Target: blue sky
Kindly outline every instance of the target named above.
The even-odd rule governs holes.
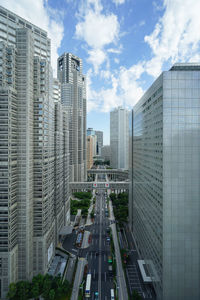
[[[8,0],[0,0],[2,5],[33,23],[48,31],[48,34],[52,41],[52,65],[55,72],[57,56],[65,52],[71,52],[83,59],[83,69],[87,77],[88,115],[88,127],[104,131],[104,144],[109,144],[109,111],[120,105],[129,108],[133,107],[157,76],[164,70],[168,70],[173,63],[189,61],[200,62],[200,0],[73,0]]]

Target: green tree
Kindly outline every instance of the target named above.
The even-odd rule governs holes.
[[[51,276],[47,274],[44,276],[43,286],[43,290],[42,295],[45,300],[48,300],[49,298],[49,293],[51,289],[52,281],[52,276]]]
[[[49,292],[49,300],[54,300],[55,298],[55,290],[53,289],[52,288]]]
[[[134,291],[133,289],[132,298],[130,299],[135,300],[142,300],[142,298],[135,289]]]
[[[9,286],[9,290],[7,294],[7,298],[11,300],[17,299],[16,298],[17,288],[16,283],[11,283]]]
[[[17,298],[15,299],[26,300],[30,298],[30,292],[31,286],[29,282],[27,281],[19,281],[19,283],[18,281],[16,285],[17,291]]]

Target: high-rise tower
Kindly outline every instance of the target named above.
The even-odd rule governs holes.
[[[129,111],[121,107],[119,107],[110,112],[110,140],[111,158],[111,162],[110,160],[111,167],[118,169],[128,169],[128,121]]]
[[[168,71],[161,74],[134,107],[133,112],[133,119],[130,123],[131,135],[131,158],[130,162],[131,188],[129,192],[130,197],[129,218],[130,224],[140,256],[144,261],[158,298],[164,300],[200,299],[200,178],[200,64],[185,63],[187,64],[176,64]]]
[[[65,53],[58,58],[57,75],[58,78],[61,83],[61,100],[68,112],[69,124],[69,143],[70,157],[71,179],[73,181],[82,181],[86,180],[86,79],[82,72],[82,60],[76,56],[70,53]]]
[[[50,41],[45,31],[0,6],[0,101],[1,105],[0,112],[0,191],[0,284],[0,298],[5,299],[9,283],[18,281],[31,279],[33,275],[46,272],[52,260],[56,243],[54,200],[55,174],[54,161],[54,102],[52,88],[52,75],[50,63]],[[68,147],[66,133],[63,141],[62,147]],[[66,124],[66,114],[64,118]]]

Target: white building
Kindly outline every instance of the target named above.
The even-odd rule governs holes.
[[[111,157],[110,164],[112,168],[121,169],[128,169],[128,147],[129,143],[128,141],[129,137],[128,130],[128,125],[129,111],[121,107],[119,107],[110,112],[110,139]]]
[[[50,63],[50,41],[45,31],[0,6],[0,129],[0,219],[0,298],[5,300],[8,289],[8,285],[19,280],[30,280],[34,274],[47,272],[54,255],[56,243],[55,219],[56,219],[55,208],[58,199],[64,200],[64,196],[59,198],[55,197],[55,174],[59,174],[55,167],[54,137],[55,123],[53,91],[53,81]],[[62,154],[57,157],[56,166],[60,167],[61,172],[64,167],[61,161]],[[66,174],[62,189],[66,187]],[[67,145],[67,140],[59,146]],[[60,153],[57,145],[56,152]],[[66,147],[65,153],[69,152]],[[55,204],[53,199],[57,199]],[[60,208],[56,212],[60,213]]]

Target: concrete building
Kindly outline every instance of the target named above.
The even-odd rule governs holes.
[[[50,41],[45,31],[0,6],[0,129],[0,204],[0,298],[5,300],[8,289],[8,285],[12,282],[31,279],[33,275],[46,272],[51,263],[55,251],[56,239],[55,207],[54,198],[58,199],[54,189],[56,185],[54,175],[55,168],[54,137],[55,124],[52,75],[50,64]],[[67,154],[67,136],[65,141],[57,147],[57,152],[64,145]],[[62,163],[58,154],[57,162],[62,172]],[[67,174],[62,184],[65,190]],[[63,120],[66,124],[66,115]],[[59,172],[56,170],[56,177]]]
[[[93,136],[87,136],[87,169],[91,169],[91,168],[93,165],[93,145],[94,141]]]
[[[58,58],[57,74],[58,78],[61,83],[61,102],[66,108],[68,114],[69,122],[69,140],[70,162],[70,167],[71,181],[85,181],[87,177],[86,171],[86,79],[82,72],[82,60],[78,57],[70,53],[65,53]]]
[[[55,237],[56,245],[58,242],[59,233],[64,225],[69,224],[70,218],[70,206],[69,183],[69,142],[68,121],[68,117],[65,108],[61,103],[61,88],[60,82],[56,79],[54,79],[53,89],[54,101],[55,108],[54,113],[55,120],[54,124],[55,128],[54,145],[54,156],[55,160],[54,167],[54,205],[55,227]]]
[[[104,160],[105,161],[110,161],[111,157],[110,159],[111,155],[111,152],[110,145],[106,145],[102,147],[101,150],[101,156]]]
[[[128,169],[128,125],[129,111],[121,107],[119,107],[110,112],[110,138],[111,158],[110,163],[112,168],[119,169]]]
[[[140,256],[144,260],[158,299],[167,300],[200,299],[200,188],[200,76],[200,64],[176,64],[168,71],[161,74],[135,106],[133,110],[133,122],[130,122],[132,149],[130,168],[131,177],[129,217],[130,225]]]
[[[88,128],[87,131],[87,137],[90,136],[92,137],[93,141],[93,157],[97,155],[97,135],[96,135],[94,130],[92,129],[94,128]]]
[[[95,131],[95,135],[97,136],[97,155],[100,155],[101,157],[101,150],[103,146],[103,132],[101,131]]]

